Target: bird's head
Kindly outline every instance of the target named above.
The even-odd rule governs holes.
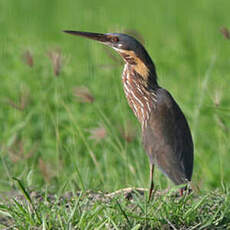
[[[111,47],[119,53],[125,61],[127,63],[131,65],[137,73],[141,75],[142,77],[147,79],[150,74],[154,74],[156,77],[155,68],[155,67],[152,61],[147,52],[141,43],[134,38],[126,34],[118,33],[108,33],[104,34],[98,33],[84,32],[76,31],[72,31],[66,30],[68,31],[64,31],[64,32],[77,36],[79,36],[94,40],[95,40],[108,46]]]
[[[108,33],[104,34],[87,32],[73,31],[67,31],[69,30],[65,31],[64,32],[77,36],[79,36],[94,40],[95,40],[113,48],[117,51],[119,52],[132,51],[137,51],[141,45],[136,39],[126,34],[118,33]]]

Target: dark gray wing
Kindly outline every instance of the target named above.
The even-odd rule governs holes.
[[[164,89],[160,88],[156,91],[157,97],[156,107],[152,111],[149,119],[146,126],[143,130],[143,141],[144,147],[146,151],[150,158],[151,163],[155,164],[156,163],[163,172],[176,184],[182,184],[187,182],[191,180],[193,168],[193,143],[191,133],[188,124],[184,115],[177,104],[169,93]]]

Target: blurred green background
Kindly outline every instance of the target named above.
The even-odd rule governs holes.
[[[230,2],[225,0],[216,1],[212,0],[176,1],[165,0],[161,1],[119,1],[55,0],[26,1],[0,0],[0,157],[0,191],[6,191],[13,188],[12,177],[18,177],[28,186],[41,190],[45,188],[54,191],[62,189],[67,190],[88,189],[109,191],[128,186],[148,187],[148,159],[142,147],[139,124],[128,106],[123,91],[121,81],[122,66],[119,61],[118,55],[95,42],[75,37],[62,33],[62,30],[78,30],[94,32],[128,32],[145,41],[146,48],[156,64],[160,85],[170,91],[184,112],[190,124],[195,144],[195,165],[193,177],[193,183],[202,190],[224,187],[230,182],[230,145],[229,138],[230,96],[229,92],[230,54],[230,42],[226,27],[230,28],[229,20]],[[160,188],[168,187],[168,181],[158,170],[154,180]]]

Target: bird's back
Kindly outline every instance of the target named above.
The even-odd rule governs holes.
[[[143,143],[146,151],[150,158],[151,163],[154,164],[156,163],[163,172],[176,184],[182,184],[187,182],[191,180],[193,168],[193,143],[191,133],[188,124],[184,115],[175,101],[166,89],[159,88],[155,92],[157,96],[157,101],[154,109],[152,109],[151,113],[146,126],[143,130]]]

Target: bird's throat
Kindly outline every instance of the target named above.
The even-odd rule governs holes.
[[[142,126],[142,128],[144,128],[148,119],[152,108],[154,108],[156,101],[156,96],[155,92],[150,89],[148,89],[146,84],[147,84],[145,80],[143,80],[143,77],[138,74],[131,65],[127,63],[125,66],[122,77],[122,79],[124,87],[124,91],[129,104],[135,115],[138,119],[140,122]]]
[[[143,79],[147,81],[150,71],[146,64],[138,57],[136,55],[133,51],[127,51],[121,52],[120,50],[120,54],[127,64],[131,65],[135,72],[137,72]]]

